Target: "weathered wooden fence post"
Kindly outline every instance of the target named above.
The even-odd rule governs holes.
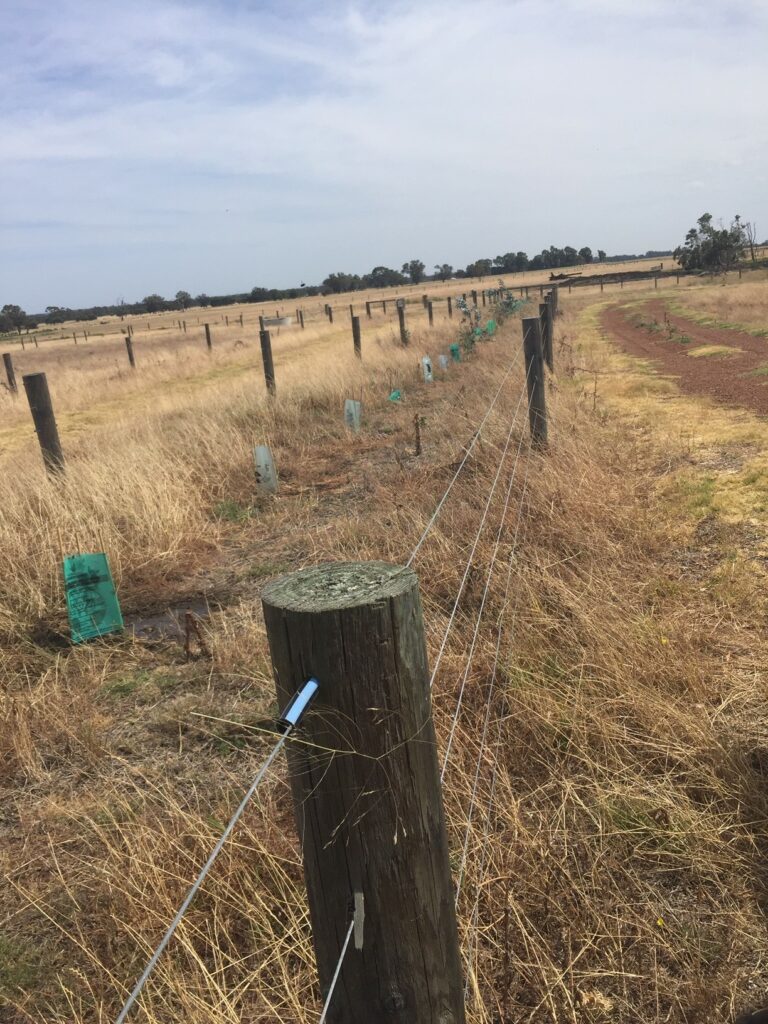
[[[3,360],[9,389],[13,395],[18,395],[18,389],[12,357],[11,353],[3,353]]]
[[[548,301],[539,305],[539,318],[541,327],[542,349],[544,358],[551,371],[553,370],[552,348],[553,344],[553,320],[551,303]]]
[[[405,312],[405,307],[404,300],[399,300],[397,307],[399,326],[401,344],[404,346],[408,346],[409,342],[408,332],[406,327]]]
[[[260,340],[265,379],[267,390],[269,394],[274,396],[276,392],[276,387],[274,369],[272,354],[270,332],[263,329],[260,333]]]
[[[426,305],[428,316],[428,321],[431,328],[434,324],[433,300],[428,300]]]
[[[551,288],[550,293],[551,297],[552,312],[555,317],[559,311],[559,285],[555,284]]]
[[[304,317],[303,310],[299,310],[299,322],[302,330],[305,328]]]
[[[447,307],[448,317],[451,318],[453,317],[452,296],[448,296],[447,301]]]
[[[371,309],[371,305],[370,301],[366,301],[365,304],[366,315],[369,320],[372,316]]]
[[[329,304],[328,309],[328,313],[329,323],[333,324],[333,310],[331,306]]]
[[[330,986],[352,916],[351,904],[355,891],[364,896],[365,919],[362,949],[348,949],[327,1018],[329,1024],[463,1024],[465,1017],[456,920],[430,698],[429,675],[417,578],[412,569],[380,562],[329,564],[302,570],[267,585],[261,596],[278,697],[281,707],[312,676],[320,683],[313,710],[302,722],[302,742],[288,748],[289,775],[303,860],[320,985],[324,996]]]
[[[352,329],[354,350],[356,357],[360,359],[362,355],[361,350],[361,337],[360,316],[352,315]]]
[[[132,369],[135,369],[136,366],[132,339],[129,335],[125,335],[125,342],[128,358],[129,364]]]
[[[522,319],[524,352],[529,408],[529,420],[533,447],[544,448],[547,443],[547,423],[543,356],[540,318],[533,317]]]
[[[23,376],[23,382],[41,449],[45,468],[49,474],[56,474],[64,469],[64,459],[45,373],[35,373]]]
[[[477,306],[477,291],[472,289],[471,294],[473,305]]]
[[[209,323],[205,323],[204,326],[206,343],[208,351],[212,351],[212,341],[210,327]]]

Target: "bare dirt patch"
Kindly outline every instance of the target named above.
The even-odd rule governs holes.
[[[663,301],[655,299],[640,306],[614,306],[603,312],[602,323],[610,337],[619,343],[629,354],[654,361],[662,372],[675,376],[681,390],[687,394],[704,395],[720,403],[745,407],[763,415],[768,415],[768,345],[764,340],[744,332],[708,327],[678,315],[669,313]],[[712,353],[703,358],[701,354],[705,347]]]

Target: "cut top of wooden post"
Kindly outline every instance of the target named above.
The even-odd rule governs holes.
[[[395,597],[405,593],[414,586],[416,579],[413,570],[383,562],[350,563],[340,562],[305,569],[281,578],[267,585],[262,594],[264,602],[271,606],[294,612],[319,612],[352,608]]]

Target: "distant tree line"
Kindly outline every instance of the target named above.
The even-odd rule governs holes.
[[[521,251],[473,261],[464,268],[456,268],[446,263],[434,265],[433,274],[427,274],[424,262],[418,259],[407,260],[399,270],[377,265],[370,273],[362,275],[339,272],[330,273],[319,286],[303,284],[287,289],[272,289],[256,286],[250,292],[213,296],[202,293],[193,297],[188,291],[180,290],[170,299],[154,293],[144,297],[140,302],[128,303],[120,299],[115,304],[78,309],[48,305],[44,314],[29,315],[17,305],[7,304],[0,311],[0,334],[33,329],[43,324],[55,324],[73,320],[90,321],[107,316],[130,316],[167,311],[182,311],[192,307],[214,307],[253,302],[296,300],[307,297],[420,283],[426,280],[442,280],[497,276],[529,270],[547,270],[594,263],[612,263],[644,258],[656,258],[674,255],[686,270],[727,270],[742,258],[748,248],[754,262],[756,241],[754,225],[736,216],[728,228],[714,225],[711,214],[705,213],[688,233],[683,245],[674,250],[650,250],[643,254],[621,254],[609,256],[599,248],[595,257],[590,247],[552,246],[531,257]]]

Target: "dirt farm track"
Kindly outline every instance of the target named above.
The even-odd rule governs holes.
[[[741,406],[763,415],[768,414],[768,337],[734,329],[702,325],[691,319],[671,313],[663,300],[658,299],[646,302],[612,306],[604,311],[601,321],[605,332],[630,355],[652,361],[660,372],[674,377],[680,389],[689,395],[703,395],[723,404]]]

